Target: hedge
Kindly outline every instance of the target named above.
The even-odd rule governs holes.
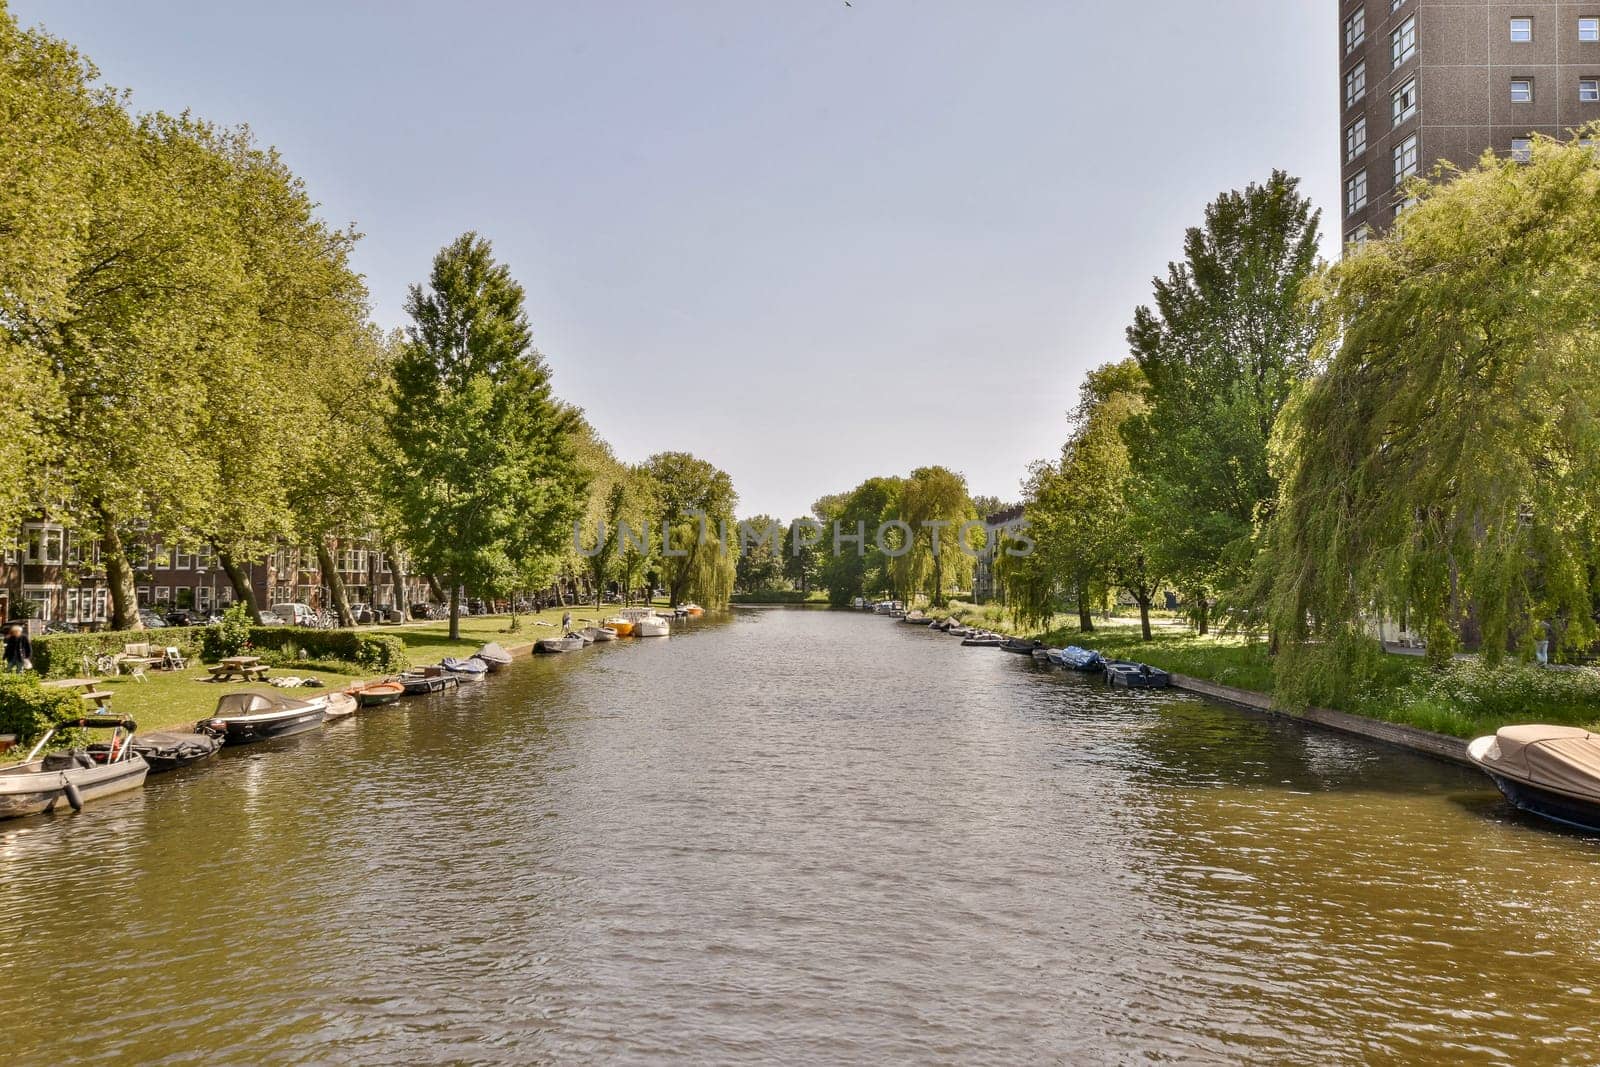
[[[0,733],[17,734],[20,746],[29,746],[47,729],[61,721],[84,716],[88,709],[75,691],[43,687],[35,674],[0,674]],[[64,744],[82,744],[81,731],[66,731],[56,738]]]
[[[174,646],[186,657],[199,656],[206,627],[168,627],[138,631],[107,631],[90,633],[45,635],[32,639],[34,668],[41,677],[72,677],[84,672],[83,655],[119,654],[127,643],[149,643],[153,650]]]
[[[746,593],[737,593],[732,595],[731,602],[737,604],[765,605],[770,604],[801,604],[809,602],[816,592],[805,592],[798,590],[762,590]]]
[[[356,664],[364,669],[393,673],[409,667],[405,642],[391,634],[346,630],[329,630],[282,626],[252,626],[249,631],[249,641],[252,649],[280,652],[290,649],[303,650],[308,658],[314,660],[336,660]]]

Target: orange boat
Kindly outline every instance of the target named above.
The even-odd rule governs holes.
[[[602,625],[613,630],[620,637],[632,636],[636,624],[631,620],[619,615],[604,621]]]
[[[704,609],[700,606],[691,602],[683,607],[689,617],[694,618],[700,617],[704,615]]]
[[[381,681],[369,684],[352,686],[345,691],[356,700],[359,705],[364,708],[396,703],[404,693],[404,686],[398,682]]]

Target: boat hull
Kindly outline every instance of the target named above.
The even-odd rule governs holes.
[[[641,619],[635,624],[634,637],[667,637],[670,633],[670,624],[664,619]]]
[[[1514,779],[1484,768],[1509,803],[1517,809],[1569,828],[1600,835],[1600,805],[1588,801]]]
[[[322,725],[326,716],[325,706],[270,716],[253,716],[248,719],[206,720],[206,731],[220,736],[223,745],[229,747],[268,741],[314,730]]]
[[[150,768],[142,757],[135,755],[110,765],[97,764],[87,767],[47,771],[41,769],[40,763],[28,764],[0,775],[0,820],[70,809],[65,789],[69,781],[75,786],[83,804],[143,787]]]

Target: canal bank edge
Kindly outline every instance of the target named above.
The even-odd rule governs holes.
[[[1216,683],[1180,674],[1171,674],[1171,686],[1216,701],[1406,749],[1450,762],[1471,766],[1466,740],[1401,724],[1385,722],[1331,709],[1310,707],[1300,711],[1290,711],[1277,706],[1269,695]]]

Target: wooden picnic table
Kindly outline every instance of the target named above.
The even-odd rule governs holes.
[[[120,655],[115,658],[119,674],[125,665],[146,668],[154,667],[163,663],[166,657],[144,657],[128,655]]]
[[[78,694],[82,700],[94,704],[98,710],[104,711],[109,710],[109,701],[114,694],[110,691],[99,688],[104,680],[97,678],[68,678],[41,682],[42,687],[84,690]]]
[[[260,680],[264,679],[268,670],[267,666],[261,663],[259,656],[234,656],[223,658],[217,666],[207,668],[213,681],[228,681],[235,677],[243,681]]]

